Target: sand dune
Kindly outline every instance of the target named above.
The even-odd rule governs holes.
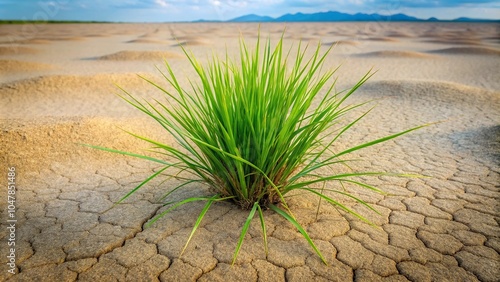
[[[120,51],[115,53],[98,57],[92,59],[101,60],[121,61],[138,60],[159,60],[167,58],[170,59],[183,57],[179,54],[171,52],[155,51]]]
[[[437,57],[429,54],[412,51],[390,51],[387,50],[383,51],[378,51],[359,54],[356,56],[367,57],[374,57],[399,58],[432,58]]]
[[[44,116],[91,116],[95,115],[110,116],[136,115],[139,113],[133,110],[115,94],[123,94],[116,85],[132,92],[135,96],[148,95],[149,91],[154,91],[153,87],[135,74],[126,73],[124,74],[99,74],[86,76],[64,75],[57,75],[37,77],[0,85],[0,92],[2,96],[0,107],[5,109],[0,114],[0,118],[37,119]]]
[[[450,54],[454,54],[481,55],[500,55],[500,49],[497,49],[485,47],[450,47],[452,48],[447,48],[436,50],[429,51],[429,53]]]
[[[13,72],[25,72],[36,71],[49,70],[55,68],[55,66],[47,64],[31,62],[22,61],[14,60],[0,60],[0,74],[9,74]]]
[[[33,48],[20,46],[14,45],[10,45],[6,46],[0,46],[0,56],[3,55],[15,55],[30,54],[34,54],[39,52],[39,50]]]

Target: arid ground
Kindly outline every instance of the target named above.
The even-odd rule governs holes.
[[[500,36],[498,24],[462,23],[406,23],[368,22],[363,23],[277,23],[260,25],[261,36],[276,40],[284,33],[285,46],[297,46],[300,40],[312,49],[320,43],[323,51],[336,44],[326,63],[329,69],[342,65],[335,75],[338,79],[336,90],[340,91],[353,85],[371,68],[378,71],[348,102],[353,103],[372,101],[364,109],[376,108],[331,150],[357,144],[418,125],[438,122],[420,130],[349,157],[363,160],[350,163],[353,170],[393,172],[426,175],[420,178],[377,177],[362,179],[388,193],[383,195],[354,187],[346,187],[350,192],[374,206],[380,215],[345,197],[338,200],[369,218],[377,227],[373,227],[323,202],[316,217],[318,198],[300,195],[289,199],[291,209],[328,260],[325,266],[297,230],[282,218],[266,210],[269,253],[265,255],[258,218],[253,222],[235,265],[230,265],[241,227],[247,216],[246,212],[229,203],[214,203],[184,254],[178,256],[202,207],[202,203],[186,205],[170,213],[148,228],[142,228],[148,220],[165,209],[157,200],[180,182],[157,179],[146,185],[124,203],[110,209],[115,202],[156,170],[157,166],[146,161],[86,148],[82,143],[144,153],[149,145],[136,140],[121,129],[149,136],[172,145],[174,140],[154,122],[119,98],[118,85],[138,97],[163,99],[160,92],[140,78],[137,73],[166,86],[157,69],[166,70],[162,60],[167,60],[185,87],[195,76],[180,46],[186,46],[204,63],[214,54],[237,57],[240,35],[251,46],[256,42],[259,24],[206,23],[176,24],[63,24],[0,25],[0,135],[1,281],[352,281],[500,281]],[[207,186],[189,185],[171,199],[176,200],[195,195],[208,195]],[[15,168],[15,202],[8,203],[8,168]],[[14,253],[15,265],[9,265]]]

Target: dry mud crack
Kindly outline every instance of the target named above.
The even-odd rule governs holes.
[[[88,157],[68,163],[54,162],[46,169],[39,172],[19,171],[18,231],[17,275],[12,276],[2,272],[1,279],[12,281],[156,281],[224,281],[344,281],[348,280],[365,281],[498,281],[500,265],[499,188],[499,170],[487,148],[479,148],[492,141],[484,134],[476,134],[472,143],[470,127],[493,127],[491,116],[500,99],[494,98],[490,109],[483,107],[482,111],[464,107],[455,120],[436,125],[365,154],[369,161],[357,168],[374,167],[420,173],[431,177],[413,179],[380,177],[369,181],[388,192],[389,196],[373,195],[365,191],[352,191],[381,211],[381,216],[371,214],[352,203],[353,208],[366,214],[379,228],[369,226],[324,204],[316,221],[314,199],[291,200],[291,207],[327,258],[329,265],[324,266],[297,231],[280,217],[266,212],[269,241],[269,255],[265,257],[259,225],[252,224],[235,266],[230,267],[233,251],[246,213],[227,203],[215,204],[207,215],[183,256],[179,255],[196,217],[202,206],[198,204],[187,205],[175,210],[149,228],[144,229],[143,224],[163,209],[155,200],[164,193],[165,185],[157,180],[122,204],[110,209],[117,200],[153,172],[155,168],[138,161],[116,157],[111,161],[89,162]],[[372,122],[380,121],[380,132],[401,127],[401,112],[395,109],[403,104],[410,107],[409,111],[419,111],[413,106],[425,103],[425,94],[419,99],[402,95],[378,107],[372,115]],[[426,106],[427,114],[435,116],[431,111],[453,115],[457,111],[435,102],[433,109]],[[373,83],[358,99],[362,99],[377,87],[391,88],[384,83]],[[188,187],[179,198],[198,193],[200,187]],[[380,113],[395,112],[391,119]],[[6,254],[2,252],[2,265],[6,264]],[[2,238],[8,236],[3,225]]]

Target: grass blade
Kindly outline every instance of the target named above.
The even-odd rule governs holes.
[[[268,253],[268,249],[267,236],[267,232],[265,223],[264,219],[264,215],[261,207],[258,204],[257,209],[258,207],[259,216],[261,224],[263,235],[264,246],[266,257],[267,259]]]
[[[253,218],[257,209],[258,206],[259,208],[259,203],[255,202],[251,210],[250,211],[248,216],[242,228],[235,252],[234,251],[232,263],[233,266],[235,262],[238,255],[244,239],[250,225],[251,221]]]
[[[171,165],[171,164],[162,160],[143,155],[137,154],[119,150],[112,149],[104,147],[91,145],[85,144],[80,144],[80,145],[95,149],[125,155],[135,157],[162,164],[167,165]]]
[[[307,233],[299,223],[292,217],[284,211],[272,204],[268,206],[274,211],[286,219],[295,226],[307,241],[309,244],[314,250],[320,258],[324,264],[327,264],[326,260],[323,256],[322,254],[311,239]]]
[[[180,256],[183,254],[189,243],[192,237],[199,226],[203,218],[215,199],[219,198],[220,197],[218,194],[214,196],[208,199],[208,200],[204,207],[200,213],[197,219],[189,236],[181,252]]]

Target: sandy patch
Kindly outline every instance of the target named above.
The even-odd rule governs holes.
[[[116,119],[104,117],[45,117],[30,121],[11,119],[0,119],[1,130],[0,135],[1,142],[0,155],[0,164],[8,163],[15,164],[27,170],[36,170],[48,166],[54,162],[66,162],[80,158],[90,158],[94,160],[120,158],[118,154],[107,153],[102,151],[85,147],[79,144],[86,144],[100,146],[122,150],[138,152],[149,147],[149,145],[128,134],[123,130],[129,130],[136,133],[153,137],[159,140],[165,140],[165,134],[157,129],[152,122],[139,118],[126,118]]]
[[[429,54],[412,51],[393,51],[385,50],[383,51],[378,51],[359,54],[358,56],[365,57],[375,57],[394,58],[433,58],[437,57]]]
[[[157,44],[162,44],[166,42],[167,41],[163,41],[154,39],[138,38],[140,39],[129,40],[131,41],[126,41],[126,43],[140,43]]]
[[[199,46],[208,45],[210,44],[208,41],[200,39],[192,39],[194,40],[190,40],[178,41],[178,43],[172,45],[173,47],[188,46]]]
[[[9,74],[13,72],[23,72],[40,71],[53,69],[56,67],[55,66],[47,64],[31,62],[14,60],[0,60],[0,74]]]
[[[420,36],[424,37],[428,37],[437,39],[441,39],[456,40],[476,38],[481,31],[478,29],[471,29],[469,28],[453,30],[448,29],[443,26],[439,27],[435,26],[435,27],[426,32],[425,32]]]
[[[469,55],[494,55],[499,56],[500,54],[500,49],[491,48],[483,47],[452,47],[450,48],[446,48],[437,50],[429,51],[429,53],[447,54],[454,55],[452,54]]]
[[[101,60],[119,61],[142,60],[157,60],[177,58],[183,57],[179,54],[171,52],[157,51],[120,51],[115,53],[98,57],[92,59]]]
[[[404,38],[408,38],[413,37],[415,36],[411,34],[406,32],[398,31],[390,31],[385,33],[387,39],[387,37]]]
[[[114,116],[133,115],[137,113],[115,94],[123,94],[116,85],[120,86],[132,92],[138,97],[145,95],[155,89],[135,74],[97,74],[88,76],[58,75],[37,77],[0,85],[0,93],[2,93],[2,99],[1,104],[7,109],[0,113],[0,118],[35,119],[46,116],[89,116],[95,115]]]
[[[52,42],[52,40],[42,39],[34,38],[36,39],[30,39],[18,41],[16,41],[16,43],[23,44],[51,44]]]
[[[313,41],[319,41],[320,39],[320,37],[316,36],[312,36],[308,34],[291,34],[289,38],[295,40],[300,40],[304,42]],[[280,34],[279,34],[280,36],[282,35]]]
[[[387,42],[398,42],[399,40],[394,38],[386,37],[371,37],[364,40],[374,41]]]
[[[455,106],[459,105],[467,107],[484,106],[488,108],[495,107],[500,103],[500,92],[496,91],[490,91],[482,88],[469,86],[462,84],[443,81],[421,80],[383,80],[385,81],[368,82],[362,92],[370,92],[374,95],[383,95],[389,97],[420,100],[421,99],[443,102]]]
[[[481,40],[477,39],[433,39],[431,40],[426,40],[426,42],[433,43],[443,44],[462,45],[482,45]]]
[[[361,44],[357,41],[347,40],[337,40],[339,41],[334,41],[322,43],[322,45],[330,46],[331,45],[342,45],[353,46],[357,46]]]
[[[35,54],[39,52],[40,51],[34,48],[20,46],[14,45],[10,45],[12,46],[0,46],[0,54],[1,56],[10,55],[16,55],[31,54]]]
[[[82,36],[73,36],[71,37],[62,37],[54,39],[52,40],[63,41],[83,41],[88,39]]]
[[[500,43],[500,36],[489,36],[481,38],[484,40],[493,41],[499,43]]]
[[[207,39],[201,36],[195,35],[183,35],[181,36],[176,36],[172,38],[172,39],[180,41],[202,41]]]
[[[104,34],[92,33],[88,33],[90,34],[85,34],[85,37],[96,38],[101,38],[110,37],[110,35],[108,34]]]

